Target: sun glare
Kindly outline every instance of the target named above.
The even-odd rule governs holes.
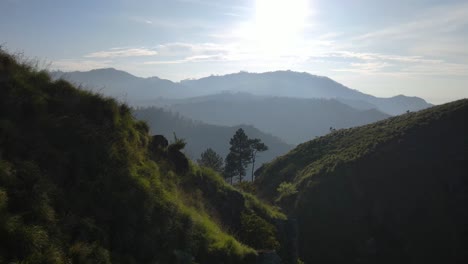
[[[308,0],[256,0],[256,6],[255,29],[255,38],[262,52],[272,55],[280,55],[293,46],[296,40],[302,36],[309,10]]]

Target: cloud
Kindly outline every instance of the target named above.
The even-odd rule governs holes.
[[[465,46],[468,41],[468,3],[456,4],[437,6],[421,12],[415,15],[412,20],[402,23],[395,24],[384,28],[355,36],[350,39],[349,43],[360,43],[361,48],[372,49],[378,49],[384,47],[398,48],[402,52],[433,57],[434,56],[450,60],[459,60],[462,56],[466,63],[468,63],[468,51]]]
[[[86,71],[94,69],[102,68],[106,68],[113,67],[112,61],[107,60],[105,61],[100,60],[100,61],[91,60],[75,59],[65,59],[63,60],[57,60],[52,62],[51,67],[53,69],[57,69],[63,71]]]
[[[393,65],[385,62],[366,62],[364,63],[352,63],[351,62],[350,67],[343,68],[333,69],[333,71],[342,72],[348,72],[364,74],[370,74],[380,72],[385,68],[386,68]]]
[[[464,28],[464,26],[468,24],[468,3],[463,4],[434,7],[424,12],[411,21],[364,34],[353,38],[356,40],[360,40],[382,38],[386,40],[391,39],[399,39],[408,38],[412,39],[437,33],[446,33],[456,31]]]
[[[184,56],[205,55],[210,55],[222,53],[227,53],[228,49],[227,45],[224,45],[212,43],[189,43],[176,42],[172,43],[168,43],[162,44],[157,46],[156,49],[161,56]]]
[[[86,55],[83,57],[88,58],[109,58],[128,57],[149,56],[154,56],[158,54],[158,52],[157,51],[145,48],[112,48],[112,49],[105,51],[94,52]]]
[[[148,65],[169,64],[178,64],[194,62],[210,62],[223,61],[227,61],[228,59],[227,57],[221,54],[218,54],[214,55],[200,55],[190,56],[182,59],[172,60],[149,61],[143,63],[143,64]]]
[[[358,60],[360,62],[349,62],[344,67],[332,69],[332,71],[339,72],[349,72],[368,75],[371,74],[375,74],[397,76],[466,76],[468,71],[468,65],[463,63],[455,63],[442,60],[426,59],[419,56],[405,56],[368,53],[338,52],[331,54],[330,58],[340,56],[343,58],[353,58]]]
[[[407,63],[421,63],[438,64],[444,62],[439,59],[428,59],[421,56],[409,56],[373,53],[354,52],[350,51],[335,51],[331,52],[322,55],[322,57],[336,57],[356,59],[366,61],[391,61]]]

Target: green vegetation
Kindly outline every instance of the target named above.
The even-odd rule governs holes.
[[[197,160],[198,165],[210,168],[217,172],[221,174],[222,173],[224,169],[223,162],[223,158],[212,149],[208,148],[206,151],[202,152],[201,156],[199,160]]]
[[[0,52],[0,263],[255,263],[258,248],[276,248],[278,244],[273,223],[285,215],[226,184],[220,176],[211,170],[192,165],[181,152],[185,144],[180,139],[170,145],[162,136],[149,137],[147,124],[133,118],[130,108],[111,99],[77,89],[64,80],[51,81],[47,73],[17,62],[13,56]],[[249,238],[253,236],[265,238],[263,245]],[[252,230],[246,235],[239,235],[246,225]],[[252,220],[243,220],[242,215],[248,215]],[[256,222],[262,225],[255,229]]]
[[[246,174],[246,168],[251,160],[251,152],[250,141],[248,137],[242,128],[239,128],[230,140],[230,151],[226,158],[225,175],[226,178],[230,178],[232,183],[232,178],[237,175],[239,183],[240,181],[241,183],[243,178]]]
[[[285,197],[290,196],[297,193],[297,190],[294,184],[287,182],[283,182],[278,186],[277,191],[279,195],[278,199],[277,197],[277,201],[278,201]]]
[[[265,133],[250,125],[224,126],[214,125],[192,120],[170,111],[155,107],[149,107],[147,108],[137,108],[132,110],[134,116],[138,119],[146,122],[150,129],[150,133],[162,135],[167,138],[172,138],[174,131],[180,137],[185,139],[188,144],[184,149],[184,153],[192,160],[196,160],[207,148],[211,148],[223,158],[227,156],[229,152],[229,143],[230,139],[240,127],[241,127],[250,138],[260,138],[269,147],[268,151],[264,152],[256,158],[256,164],[262,164],[288,152],[294,147],[287,144],[278,138]],[[213,111],[213,108],[208,111]]]
[[[256,157],[258,152],[263,152],[269,149],[260,139],[251,139],[247,136],[242,128],[239,128],[234,135],[230,140],[230,151],[226,158],[226,164],[224,172],[226,178],[230,178],[232,185],[232,180],[234,176],[238,176],[238,182],[241,183],[243,178],[246,174],[246,169],[249,164],[252,164],[252,182],[254,179],[254,169]]]
[[[466,248],[468,240],[467,182],[468,168],[468,127],[466,123],[468,112],[468,100],[465,99],[414,113],[409,113],[357,128],[337,130],[327,135],[302,144],[287,154],[262,167],[256,181],[257,191],[261,197],[275,201],[292,217],[296,219],[300,236],[299,247],[299,257],[307,263],[463,263],[468,260]]]
[[[251,180],[253,183],[254,179],[255,164],[256,158],[258,153],[263,152],[268,150],[268,148],[261,140],[256,138],[257,139],[252,139],[250,140],[251,158],[252,165]]]

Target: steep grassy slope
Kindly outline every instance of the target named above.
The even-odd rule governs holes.
[[[257,183],[262,196],[279,202],[298,223],[300,256],[309,263],[465,263],[468,259],[468,153],[468,99],[455,102],[414,113],[410,113],[361,127],[337,131],[328,135],[300,145],[288,154],[261,168]],[[276,190],[281,182],[292,183],[292,187],[280,197]]]
[[[47,74],[17,62],[10,55],[0,52],[0,263],[192,263],[255,263],[257,254],[254,249],[274,249],[279,247],[274,224],[286,217],[252,197],[241,193],[229,186],[214,172],[191,165],[184,169],[187,160],[178,150],[177,145],[155,145],[155,139],[149,136],[147,124],[134,119],[129,108],[110,99],[79,90],[62,80],[52,82]]]

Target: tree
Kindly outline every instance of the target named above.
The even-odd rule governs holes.
[[[167,148],[167,156],[173,165],[177,173],[186,173],[189,169],[189,162],[187,158],[183,152],[182,154],[182,148],[183,150],[186,145],[185,139],[181,139],[177,138],[176,134],[174,132],[174,142],[168,145]]]
[[[231,185],[233,184],[233,178],[236,174],[236,172],[235,167],[237,163],[236,162],[234,159],[234,155],[230,154],[228,154],[225,160],[224,174],[224,178],[228,179],[229,177]]]
[[[210,168],[219,173],[223,173],[223,158],[212,149],[210,148],[209,148],[202,153],[201,154],[200,159],[197,160],[197,163],[201,166],[207,167]]]
[[[226,158],[225,176],[231,178],[231,184],[232,182],[232,177],[236,174],[239,178],[239,182],[242,182],[242,178],[246,175],[246,168],[251,161],[251,142],[241,127],[236,132],[234,136],[230,140],[230,152]]]
[[[258,152],[263,152],[269,149],[268,148],[260,139],[253,139],[251,140],[250,141],[251,158],[252,166],[252,171],[251,175],[252,179],[252,183],[254,180],[254,171],[256,156]]]

